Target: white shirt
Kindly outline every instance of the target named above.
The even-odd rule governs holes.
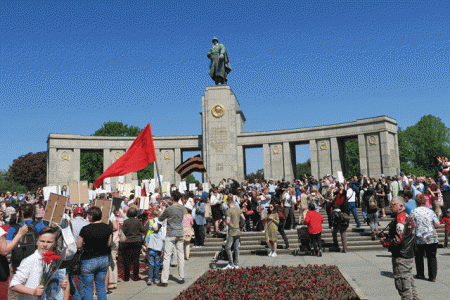
[[[6,234],[7,233],[3,230],[4,229],[0,227],[0,237]]]
[[[42,275],[42,256],[38,249],[33,254],[24,259],[20,264],[16,272],[12,278],[9,286],[13,287],[18,284],[22,284],[29,288],[36,288],[40,283]],[[25,295],[19,293],[19,299],[37,299],[37,297],[32,297]]]
[[[347,189],[347,193],[346,195],[348,199],[348,202],[355,202],[355,192],[350,188]]]
[[[220,203],[220,195],[221,194],[217,193],[217,197],[213,192],[210,198],[210,204],[213,205],[219,203]]]
[[[150,202],[152,204],[157,204],[157,200],[155,199],[161,194],[157,193],[153,193],[155,194],[152,194]]]

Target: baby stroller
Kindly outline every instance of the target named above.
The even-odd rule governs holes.
[[[298,241],[299,245],[297,249],[293,251],[295,256],[299,256],[301,252],[304,252],[309,253],[310,249],[310,239],[308,231],[308,226],[304,225],[300,225],[302,226],[297,227]]]

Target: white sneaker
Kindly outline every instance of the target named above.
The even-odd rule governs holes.
[[[270,257],[272,257],[273,253],[272,251],[267,255]]]
[[[274,253],[273,252],[272,257],[277,257],[277,255],[278,254]]]
[[[235,268],[231,265],[229,264],[223,268],[223,270],[232,269],[233,269]]]
[[[237,265],[233,265],[233,269],[239,269],[239,266]]]

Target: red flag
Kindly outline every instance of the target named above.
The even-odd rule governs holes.
[[[123,155],[108,168],[95,182],[94,188],[99,188],[105,178],[124,175],[141,170],[148,166],[152,162],[156,161],[156,156],[150,124],[148,124],[135,140],[126,153]]]
[[[147,197],[146,188],[145,190],[145,185],[143,185],[142,188],[141,193],[141,197]]]

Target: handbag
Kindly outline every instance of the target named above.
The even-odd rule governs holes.
[[[6,257],[2,255],[0,255],[0,282],[6,282],[8,279],[10,275],[9,263]]]
[[[120,228],[119,231],[119,240],[121,243],[125,242],[127,238],[126,237],[126,236],[123,232],[122,228]]]
[[[252,210],[248,210],[244,213],[248,216],[253,215],[254,211]]]

